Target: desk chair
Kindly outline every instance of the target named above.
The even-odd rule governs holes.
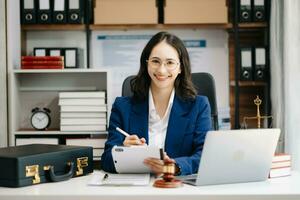
[[[196,87],[197,93],[198,95],[202,95],[207,97],[209,101],[211,109],[212,127],[214,130],[218,130],[218,120],[217,105],[216,98],[215,83],[214,79],[212,75],[208,73],[201,72],[199,73],[192,73],[192,81],[195,87]],[[122,96],[132,96],[133,94],[131,90],[130,82],[134,77],[133,75],[128,77],[124,80],[122,87]]]

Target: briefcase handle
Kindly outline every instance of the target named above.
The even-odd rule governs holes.
[[[50,179],[52,182],[56,182],[68,180],[68,179],[72,178],[74,169],[74,163],[72,162],[70,162],[68,163],[69,167],[69,171],[66,173],[62,175],[56,175],[54,170],[54,166],[50,166],[49,171],[48,169]]]

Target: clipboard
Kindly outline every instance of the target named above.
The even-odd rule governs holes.
[[[161,157],[161,148],[150,146],[133,146],[129,147],[119,146],[114,146],[112,149],[112,155],[116,171],[119,173],[150,173],[150,169],[143,163],[144,159],[151,157],[160,159]]]

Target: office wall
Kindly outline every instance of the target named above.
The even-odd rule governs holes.
[[[0,0],[0,147],[8,146],[7,145],[7,71],[6,52],[6,1],[4,0]]]

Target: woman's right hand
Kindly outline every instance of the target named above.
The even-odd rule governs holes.
[[[123,142],[124,147],[125,146],[138,145],[145,145],[146,143],[146,142],[145,138],[140,138],[136,135],[129,135],[131,136],[127,136]]]

